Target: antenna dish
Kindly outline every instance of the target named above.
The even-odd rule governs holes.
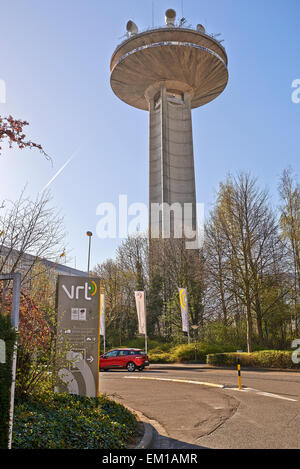
[[[137,25],[132,21],[130,19],[127,23],[126,28],[127,31],[130,36],[138,33],[138,29]]]
[[[206,31],[203,25],[202,24],[198,24],[197,27],[197,31],[204,33],[206,32]]]
[[[172,9],[168,9],[165,13],[165,22],[167,26],[174,26],[175,24],[176,15],[176,11]]]

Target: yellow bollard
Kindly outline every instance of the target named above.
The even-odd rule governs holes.
[[[240,360],[238,357],[238,363],[237,367],[238,371],[238,386],[239,390],[242,390],[241,377],[241,371]]]

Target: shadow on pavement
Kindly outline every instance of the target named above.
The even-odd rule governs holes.
[[[151,449],[204,449],[208,449],[208,448],[194,444],[187,443],[179,440],[160,435],[155,429],[153,429],[154,433],[154,437]]]
[[[188,365],[183,364],[181,365],[168,365],[160,364],[162,365],[156,364],[153,366],[150,365],[150,370],[147,370],[153,372],[157,370],[170,370],[168,371],[177,370],[181,370],[198,371],[200,370],[207,371],[206,365],[193,365],[192,367]]]
[[[291,373],[299,374],[300,376],[300,370],[294,369],[288,369],[284,368],[280,369],[276,368],[262,368],[246,367],[242,367],[241,365],[241,370],[246,373],[248,372],[252,372],[264,374],[273,373],[277,372],[284,373],[284,372]],[[236,371],[236,367],[207,367],[206,370],[209,371],[219,370],[230,371]]]

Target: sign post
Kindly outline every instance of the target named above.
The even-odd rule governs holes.
[[[17,273],[8,274],[4,274],[0,275],[0,280],[6,281],[11,279],[13,282],[12,303],[11,312],[11,323],[16,332],[18,331],[19,319],[20,300],[21,286],[21,274],[17,272]],[[8,445],[8,449],[11,449],[12,443],[13,420],[14,412],[14,406],[15,386],[16,376],[17,354],[17,337],[14,345],[12,363],[12,379],[10,393],[10,403],[9,426]]]
[[[197,360],[197,331],[200,326],[198,325],[193,325],[191,326],[194,331],[194,340],[195,356],[195,363]]]
[[[99,278],[65,276],[59,275],[57,285],[57,352],[58,374],[59,379],[56,388],[57,391],[77,394],[82,396],[95,397],[99,396],[99,363],[100,341],[100,309],[101,287]]]

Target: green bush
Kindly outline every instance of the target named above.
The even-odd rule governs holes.
[[[172,354],[176,362],[180,362],[193,361],[195,360],[195,345],[192,343],[180,345],[172,349]],[[208,354],[225,351],[232,351],[232,347],[224,345],[213,345],[202,343],[197,343],[197,362],[206,363],[206,357]]]
[[[44,393],[40,395],[32,395],[20,400],[16,400],[13,441],[13,448],[18,449],[101,449],[116,449],[125,448],[127,443],[137,434],[137,422],[134,416],[120,404],[115,403],[104,396],[97,398],[89,398],[65,394]]]
[[[7,449],[8,445],[9,421],[10,399],[10,392],[12,377],[12,361],[13,351],[16,335],[14,330],[11,325],[9,317],[0,314],[0,339],[5,340],[6,356],[6,363],[0,363],[0,449]]]
[[[160,351],[156,351],[158,352],[150,352],[149,354],[149,358],[150,364],[153,363],[174,363],[175,361],[175,359],[173,355],[169,353]]]
[[[242,366],[246,367],[269,368],[278,368],[287,369],[296,368],[300,369],[300,364],[293,363],[291,357],[292,352],[288,351],[266,350],[250,353],[225,353],[209,354],[207,357],[207,363],[214,366],[236,366],[238,357]]]
[[[150,363],[175,363],[195,361],[195,346],[193,342],[189,344],[183,344],[175,346],[171,344],[165,344],[164,343],[165,347],[158,347],[151,349],[149,353],[149,357]],[[223,345],[214,345],[203,343],[198,342],[197,346],[197,350],[196,354],[197,362],[202,363],[206,363],[206,357],[208,354],[225,351],[231,351],[235,348],[233,346]]]

